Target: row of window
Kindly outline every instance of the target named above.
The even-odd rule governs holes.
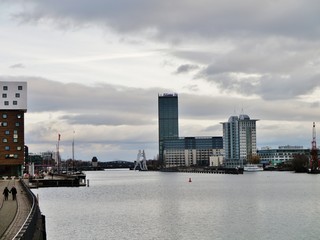
[[[9,96],[5,93],[3,93],[2,96],[2,98],[6,98]],[[15,96],[16,98],[20,98],[20,93],[15,93]]]
[[[8,127],[8,123],[6,122],[0,122],[0,126],[6,127],[7,125]],[[15,124],[16,127],[19,127],[20,125],[19,121],[18,123],[17,121]]]
[[[3,148],[7,151],[11,150],[10,149],[10,146],[6,146]],[[21,151],[22,149],[22,147],[21,146],[18,146],[17,145],[16,150]]]
[[[6,113],[3,113],[2,116],[2,118],[6,119],[8,116]],[[20,119],[22,118],[22,115],[21,114],[17,114],[17,118]]]
[[[16,136],[19,135],[18,134],[18,130],[14,130],[13,132],[15,137]],[[9,130],[5,130],[5,135],[10,135],[10,131]],[[16,137],[16,138],[17,138],[17,137]]]
[[[23,86],[17,86],[17,88],[19,91],[23,90]],[[8,86],[3,86],[3,90],[6,91],[8,90]]]
[[[12,105],[18,105],[18,101],[14,101],[16,100],[12,101]],[[9,105],[9,101],[4,101],[4,105],[7,106]]]
[[[5,154],[5,157],[6,159],[11,158],[18,158],[18,154]]]
[[[8,141],[8,139],[7,138],[3,138],[2,141],[2,142],[7,143]],[[18,138],[14,138],[13,141],[15,143],[19,142],[18,141]]]

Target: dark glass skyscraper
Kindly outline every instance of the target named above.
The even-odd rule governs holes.
[[[166,139],[171,139],[178,138],[179,136],[178,113],[178,96],[176,93],[170,94],[166,93],[164,94],[158,95],[158,121],[159,131],[159,159],[162,163],[163,159],[163,141]]]

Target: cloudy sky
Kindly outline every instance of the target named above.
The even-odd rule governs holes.
[[[0,81],[28,81],[28,111],[26,115],[26,142],[31,152],[55,151],[58,133],[61,134],[60,150],[64,159],[72,157],[72,139],[75,138],[75,159],[91,160],[94,155],[100,161],[119,160],[134,161],[139,149],[144,149],[148,158],[153,159],[158,155],[157,98],[159,93],[175,92],[179,94],[180,136],[222,136],[222,127],[220,123],[228,120],[229,116],[244,113],[257,120],[257,143],[259,148],[266,146],[275,147],[282,145],[299,145],[309,148],[312,140],[312,121],[320,122],[320,2],[316,0],[275,0],[265,1],[243,0],[196,0],[156,0],[63,0],[0,0]]]

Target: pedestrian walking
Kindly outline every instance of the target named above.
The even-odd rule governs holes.
[[[10,191],[12,194],[12,200],[16,200],[16,197],[17,191],[15,187],[16,186],[13,186]]]
[[[5,200],[8,200],[8,196],[10,191],[9,190],[6,186],[3,192],[3,194],[5,198]]]

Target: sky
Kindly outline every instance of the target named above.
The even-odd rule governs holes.
[[[222,136],[222,125],[231,115],[247,114],[252,119],[257,119],[257,148],[268,146],[274,148],[285,145],[296,145],[310,148],[312,139],[312,123],[320,121],[320,2],[316,0],[273,0],[267,1],[239,0],[161,0],[63,0],[0,0],[0,81],[26,81],[28,85],[28,110],[25,116],[25,143],[32,153],[55,151],[59,133],[61,137],[59,149],[63,159],[72,158],[72,142],[75,142],[74,157],[79,160],[91,160],[94,155],[101,161],[125,160],[134,162],[139,150],[144,150],[148,159],[156,159],[158,152],[158,93],[179,93],[179,136]]]

